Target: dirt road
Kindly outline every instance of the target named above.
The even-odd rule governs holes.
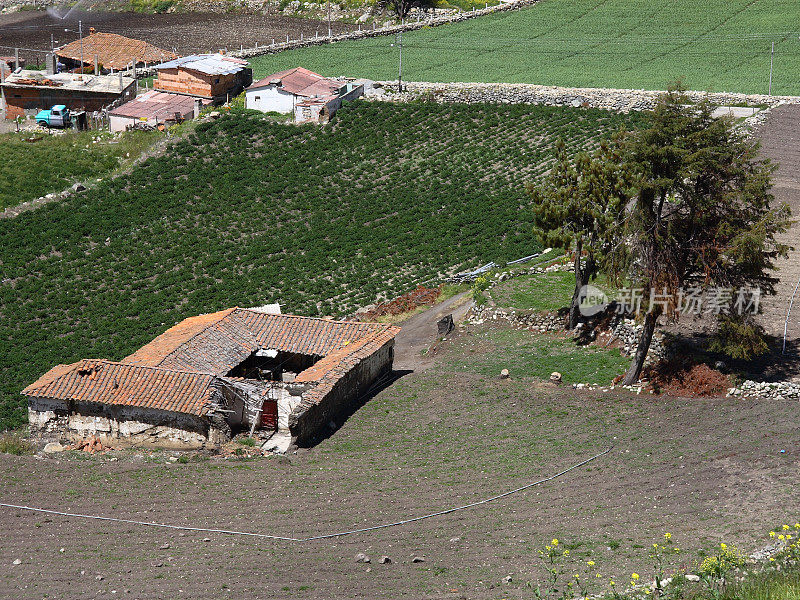
[[[756,134],[762,143],[762,153],[778,164],[779,168],[774,177],[773,193],[777,202],[786,202],[792,210],[793,218],[800,219],[800,105],[786,105],[775,108]],[[779,260],[777,274],[780,278],[775,298],[766,298],[763,304],[763,323],[768,333],[782,338],[788,308],[795,286],[800,278],[800,226],[796,224],[780,240],[795,247],[787,259]],[[795,298],[795,302],[788,325],[788,338],[790,347],[797,348],[800,341],[800,298]]]
[[[455,295],[442,303],[412,317],[403,323],[399,323],[402,327],[401,332],[395,337],[395,357],[394,366],[396,370],[415,370],[423,368],[431,362],[422,354],[429,350],[439,337],[437,330],[437,322],[447,315],[452,314],[454,322],[462,320],[473,303],[469,297],[470,291]]]

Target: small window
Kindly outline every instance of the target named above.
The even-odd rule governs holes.
[[[260,96],[255,96],[255,102],[259,102],[260,100]]]
[[[214,84],[219,84],[220,82],[220,78],[216,78],[214,81]]]

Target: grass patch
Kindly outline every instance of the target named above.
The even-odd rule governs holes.
[[[14,432],[7,432],[0,434],[0,453],[16,455],[26,455],[34,453],[32,444],[18,433]]]
[[[546,312],[557,310],[569,305],[575,285],[575,275],[570,272],[551,272],[517,277],[496,285],[490,292],[492,298],[499,306],[513,308],[520,310],[530,310]]]
[[[797,50],[797,24],[800,19],[800,4],[794,0],[675,0],[669,3],[640,0],[572,0],[544,0],[533,7],[484,17],[457,24],[424,29],[403,35],[403,78],[409,81],[462,81],[528,83],[575,86],[661,89],[681,77],[689,89],[767,94],[769,82],[770,42],[775,42],[772,94],[800,94],[800,54]],[[254,78],[299,65],[330,76],[343,74],[387,80],[397,79],[398,51],[391,37],[380,37],[295,50],[253,58]]]
[[[334,124],[322,127],[277,124],[256,113],[237,113],[195,125],[161,155],[147,160],[128,175],[105,180],[89,191],[0,222],[2,277],[0,284],[0,338],[6,342],[0,357],[0,427],[23,425],[27,415],[19,390],[53,366],[87,357],[122,358],[183,318],[232,306],[255,306],[279,301],[286,312],[314,315],[343,315],[375,301],[379,293],[391,298],[422,283],[438,282],[446,270],[523,257],[539,249],[526,210],[525,182],[541,177],[551,165],[553,140],[562,136],[573,149],[590,147],[621,126],[634,127],[643,122],[642,115],[620,115],[604,111],[530,106],[407,104],[353,102],[338,112]]]
[[[0,180],[0,210],[37,198],[52,192],[60,192],[76,182],[106,176],[125,162],[139,157],[161,134],[153,132],[131,132],[118,136],[91,131],[69,132],[59,135],[50,135],[43,130],[0,135],[0,161],[3,165],[3,176]],[[39,141],[25,141],[32,139]]]
[[[537,335],[527,331],[511,329],[492,329],[487,327],[479,330],[482,338],[491,345],[491,351],[470,356],[466,355],[458,360],[463,368],[476,371],[486,376],[496,377],[502,368],[507,368],[513,377],[532,377],[547,379],[553,371],[561,372],[565,383],[583,383],[608,384],[629,366],[630,359],[621,355],[620,350],[577,346],[572,340],[546,335]]]

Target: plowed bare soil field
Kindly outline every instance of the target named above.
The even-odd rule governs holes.
[[[537,381],[520,370],[504,381],[493,375],[515,355],[501,326],[488,324],[458,331],[421,359],[427,368],[398,372],[399,379],[369,400],[326,441],[296,454],[250,460],[192,459],[187,464],[170,462],[165,454],[111,452],[91,457],[67,453],[40,458],[0,456],[1,502],[186,526],[230,529],[282,536],[303,537],[390,522],[485,498],[555,473],[614,444],[611,453],[554,481],[480,507],[402,526],[333,539],[297,543],[213,533],[169,530],[0,508],[0,597],[23,599],[60,598],[370,598],[532,598],[527,582],[541,579],[537,550],[556,536],[571,552],[565,572],[586,573],[588,560],[595,561],[602,589],[611,577],[624,584],[632,572],[651,573],[648,548],[668,530],[683,551],[671,565],[692,564],[698,550],[726,542],[748,552],[768,544],[767,531],[788,519],[797,520],[800,503],[800,403],[722,399],[690,400],[615,392],[598,396]],[[353,560],[360,551],[372,558],[368,565]],[[378,563],[385,554],[392,563]]]
[[[228,13],[176,13],[158,14],[72,11],[66,19],[59,19],[55,13],[43,11],[25,11],[0,16],[0,55],[13,55],[13,47],[46,51],[51,48],[51,33],[57,46],[79,39],[77,34],[63,29],[78,30],[78,20],[82,21],[84,35],[88,35],[90,26],[100,31],[119,34],[146,41],[166,50],[175,50],[181,55],[202,52],[215,52],[225,47],[229,50],[271,43],[272,39],[285,41],[287,33],[293,39],[299,39],[301,33],[306,37],[315,35],[318,30],[320,35],[327,34],[327,22],[281,16]],[[20,54],[30,62],[44,59],[44,54],[23,50]],[[332,22],[332,30],[338,32],[355,26]]]

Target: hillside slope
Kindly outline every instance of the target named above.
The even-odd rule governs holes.
[[[759,93],[768,93],[771,42],[776,42],[772,94],[800,94],[800,4],[794,0],[675,0],[667,2],[648,0],[545,0],[532,7],[455,24],[413,32],[403,35],[403,77],[410,81],[461,81],[527,83],[569,86],[661,89],[681,77],[689,89]],[[394,38],[377,38],[315,47],[254,58],[255,77],[300,65],[330,76],[342,74],[388,80],[397,79],[398,51]]]
[[[53,365],[88,357],[119,359],[185,317],[236,305],[251,306],[280,301],[285,311],[313,315],[341,315],[374,301],[382,293],[393,295],[440,276],[448,269],[470,266],[482,261],[519,258],[537,249],[526,210],[524,183],[546,172],[555,138],[562,136],[573,149],[587,147],[622,126],[634,127],[643,117],[617,115],[601,111],[516,106],[402,105],[358,102],[338,112],[336,124],[323,127],[277,124],[258,113],[236,114],[196,126],[196,132],[127,175],[104,182],[86,193],[0,223],[0,337],[6,345],[0,356],[0,428],[25,422],[19,390]]]

